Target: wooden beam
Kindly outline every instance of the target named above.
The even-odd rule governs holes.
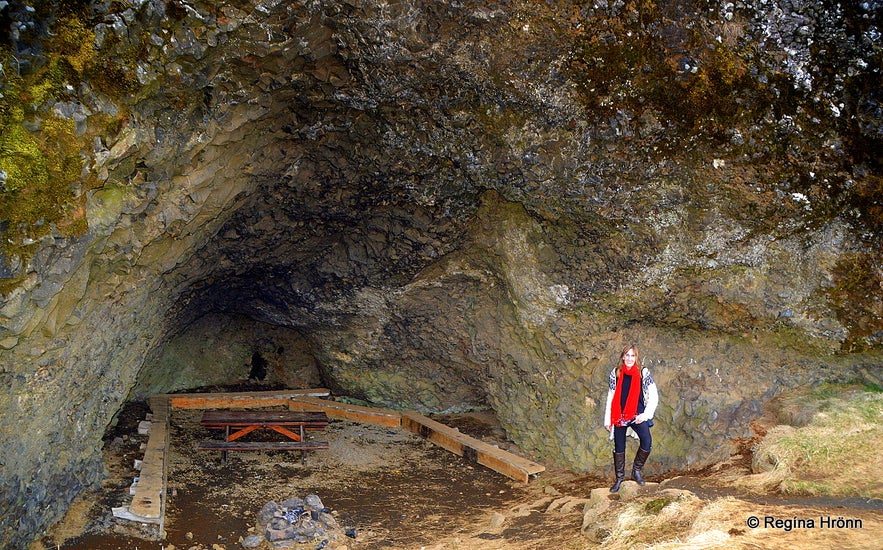
[[[291,398],[288,409],[298,411],[323,410],[329,418],[341,419],[364,423],[397,428],[401,427],[401,413],[393,410],[367,407],[329,400],[303,396]]]
[[[331,391],[321,388],[313,389],[297,389],[273,391],[240,392],[222,393],[198,393],[176,394],[164,394],[173,409],[252,408],[260,408],[274,406],[286,406],[290,399],[303,396],[318,397],[329,396]]]
[[[471,461],[476,462],[518,481],[527,482],[531,477],[545,471],[545,467],[540,464],[533,462],[464,434],[455,429],[412,411],[401,412],[402,427],[414,433],[421,435],[434,443],[450,451]]]
[[[249,442],[235,441],[204,441],[199,443],[198,450],[221,451],[248,450],[248,451],[267,450],[301,451],[306,450],[323,450],[329,448],[329,443],[322,441],[279,441],[259,442],[247,441]]]
[[[159,524],[162,538],[164,518],[167,478],[166,452],[168,448],[169,406],[168,399],[163,396],[153,396],[149,399],[152,415],[149,433],[138,481],[134,489],[134,494],[128,512],[132,519],[146,523]]]
[[[494,470],[513,479],[524,482],[545,470],[544,466],[480,441],[413,411],[401,412],[355,405],[318,398],[330,395],[328,389],[317,389],[224,393],[160,394],[149,397],[149,401],[153,416],[139,480],[130,507],[113,508],[114,516],[141,522],[159,524],[160,537],[164,538],[164,521],[168,467],[166,457],[169,440],[169,418],[171,409],[262,408],[272,406],[285,406],[294,411],[324,411],[328,417],[397,428],[403,427],[460,456]]]

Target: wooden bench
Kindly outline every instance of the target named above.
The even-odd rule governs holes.
[[[231,442],[217,441],[204,441],[199,443],[199,450],[216,451],[255,450],[283,450],[287,451],[304,450],[323,450],[329,448],[329,442],[313,441],[301,442],[287,441],[257,442],[251,442],[235,441]]]
[[[301,463],[305,462],[306,455],[306,451],[317,450],[324,450],[329,448],[329,443],[322,441],[269,441],[265,442],[243,441],[204,441],[199,444],[198,449],[208,451],[220,451],[222,454],[222,459],[226,464],[226,455],[227,451],[251,451],[270,450],[293,451],[301,451]]]
[[[305,430],[325,430],[329,421],[327,415],[320,411],[260,411],[206,410],[201,420],[201,426],[211,429],[225,429],[224,441],[206,441],[199,444],[199,450],[212,450],[221,451],[225,463],[227,451],[252,450],[300,450],[304,461],[307,450],[328,449],[328,442],[309,442],[305,440]],[[286,436],[289,441],[266,441],[254,442],[236,441],[240,438],[256,430],[271,430]],[[236,430],[231,434],[231,428]],[[291,430],[297,428],[297,433]]]

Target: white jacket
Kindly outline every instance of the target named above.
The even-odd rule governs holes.
[[[654,416],[658,403],[658,393],[656,384],[649,371],[646,367],[642,369],[642,389],[644,405],[644,412],[636,416],[636,420],[646,421],[651,420]],[[613,369],[608,378],[609,388],[606,401],[604,416],[604,427],[610,426],[611,421],[611,407],[616,389],[617,377],[616,369]]]

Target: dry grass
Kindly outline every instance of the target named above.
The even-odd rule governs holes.
[[[688,533],[693,524],[693,520],[702,509],[704,502],[691,493],[674,490],[661,490],[653,495],[636,499],[621,506],[614,506],[605,514],[598,518],[597,523],[608,526],[609,530],[601,543],[602,548],[644,548],[663,541],[676,540]]]
[[[764,490],[776,488],[783,492],[837,496],[883,497],[883,486],[879,474],[883,465],[883,457],[878,449],[883,433],[883,392],[868,390],[858,387],[823,386],[801,392],[793,402],[803,410],[810,409],[815,411],[807,424],[801,427],[777,426],[770,431],[756,450],[753,466],[754,474],[737,483],[744,487],[754,486]]]
[[[838,510],[835,515],[846,515],[853,518],[861,518],[863,526],[859,529],[843,530],[817,528],[797,529],[791,531],[766,527],[762,519],[768,516],[781,519],[796,518],[818,520],[819,516],[829,514],[818,509],[795,506],[756,505],[730,496],[710,501],[699,501],[697,509],[686,513],[690,516],[684,520],[690,524],[688,528],[664,540],[652,541],[636,541],[623,545],[613,545],[609,547],[649,550],[747,550],[764,549],[815,550],[819,548],[877,548],[883,532],[880,512]],[[748,527],[747,520],[752,517],[759,517],[762,523],[757,527]]]

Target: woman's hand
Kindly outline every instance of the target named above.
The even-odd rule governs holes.
[[[649,419],[647,419],[644,414],[638,414],[635,418],[633,422],[635,424],[639,424],[644,422]]]
[[[605,425],[605,430],[606,428],[609,433],[613,428],[613,426],[611,425]]]

